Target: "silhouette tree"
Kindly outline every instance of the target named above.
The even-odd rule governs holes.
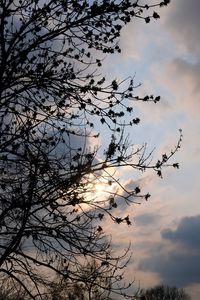
[[[116,277],[113,272],[113,268],[111,268],[108,264],[102,265],[99,264],[94,260],[86,263],[79,271],[79,281],[72,282],[64,278],[59,276],[53,281],[51,285],[50,290],[51,299],[54,300],[74,299],[74,300],[78,299],[87,300],[85,299],[102,300],[111,299],[110,295],[112,288],[112,284],[113,286],[116,282],[113,280],[117,278]]]
[[[142,291],[140,299],[143,300],[190,300],[191,298],[184,290],[176,287],[172,287],[161,285],[162,286],[158,286]]]
[[[15,281],[11,278],[6,278],[6,280],[5,280],[1,278],[0,283],[0,300],[26,300],[31,298],[27,298],[27,295],[22,287],[19,283]]]
[[[138,18],[148,23],[151,19],[156,19],[160,16],[151,9],[168,5],[169,0],[152,5],[143,5],[136,1],[118,1],[36,0],[1,0],[0,23],[1,44],[0,77],[0,259],[0,273],[2,280],[10,279],[19,284],[32,299],[42,299],[44,296],[42,287],[51,282],[55,272],[74,282],[79,281],[77,270],[81,268],[84,258],[94,258],[101,264],[114,269],[121,268],[120,261],[125,256],[119,257],[114,255],[111,249],[111,243],[103,231],[102,220],[107,216],[117,223],[131,223],[128,216],[115,216],[114,212],[119,198],[128,203],[134,202],[136,198],[149,198],[149,194],[143,195],[139,187],[128,191],[115,176],[114,169],[129,166],[135,170],[144,171],[151,168],[161,177],[162,166],[170,166],[169,160],[180,146],[181,136],[175,149],[169,154],[164,154],[156,163],[151,163],[151,153],[146,153],[145,146],[137,147],[130,147],[124,133],[124,126],[133,126],[139,123],[140,119],[133,115],[133,101],[159,101],[160,97],[149,96],[141,97],[135,95],[135,87],[133,78],[120,82],[113,80],[109,83],[98,72],[104,59],[103,55],[121,51],[118,42],[121,30],[132,18]],[[110,131],[111,139],[102,155],[98,155],[98,147],[92,147],[92,142],[99,137],[99,124],[104,125]],[[117,185],[118,189],[109,190],[100,200],[94,192],[95,184]],[[118,293],[123,293],[124,286],[118,284]],[[178,163],[171,163],[173,167],[178,168]]]

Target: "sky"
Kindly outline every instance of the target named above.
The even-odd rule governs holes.
[[[139,185],[144,194],[151,193],[151,198],[147,201],[132,206],[118,205],[119,213],[123,216],[129,215],[133,225],[127,228],[127,224],[113,225],[110,221],[104,224],[105,232],[112,233],[112,240],[116,248],[125,249],[131,241],[132,259],[127,268],[127,280],[135,280],[134,288],[148,288],[160,284],[164,284],[184,288],[191,296],[193,300],[199,300],[200,288],[200,201],[199,197],[200,153],[200,122],[199,118],[200,112],[200,6],[200,0],[171,0],[171,4],[159,10],[160,20],[153,20],[148,24],[141,20],[135,19],[123,29],[120,41],[121,53],[105,58],[102,74],[107,74],[107,78],[123,79],[134,75],[136,85],[143,83],[135,92],[139,95],[153,94],[161,96],[161,101],[155,105],[154,103],[144,103],[134,104],[135,117],[140,117],[141,123],[131,129],[129,139],[135,144],[147,143],[149,151],[156,145],[155,157],[174,148],[179,137],[179,128],[183,130],[183,140],[181,149],[171,161],[180,163],[179,170],[171,168],[163,171],[163,180],[151,171],[139,174],[135,177],[125,170],[120,176],[120,180],[126,185],[133,188]],[[102,143],[110,143],[110,135],[105,131],[102,136]],[[75,145],[81,142],[77,139],[73,141]],[[146,0],[145,1],[153,4],[154,0]]]
[[[200,123],[199,119],[200,109],[200,22],[199,14],[200,8],[200,0],[172,0],[170,5],[159,10],[161,18],[148,24],[135,20],[123,29],[120,44],[123,53],[109,58],[106,62],[105,72],[117,78],[124,78],[130,75],[135,75],[135,81],[142,84],[137,93],[153,93],[161,96],[161,102],[157,104],[137,104],[136,111],[141,119],[141,124],[130,132],[130,139],[136,143],[147,142],[150,148],[156,145],[158,154],[174,148],[179,135],[179,129],[183,129],[183,140],[181,148],[172,161],[179,162],[180,170],[166,169],[162,180],[151,173],[141,174],[140,185],[143,190],[151,194],[150,200],[133,207],[123,207],[123,213],[130,215],[134,225],[128,228],[124,225],[117,227],[108,226],[113,235],[113,241],[121,247],[126,247],[127,243],[132,242],[133,259],[128,267],[128,277],[135,278],[135,286],[146,288],[159,284],[164,284],[184,288],[191,296],[193,300],[199,299],[200,287],[200,219],[199,179],[200,171]],[[131,178],[124,172],[121,176],[126,184],[134,185],[137,179]]]

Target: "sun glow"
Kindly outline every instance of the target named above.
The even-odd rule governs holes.
[[[117,184],[114,182],[108,181],[104,179],[100,179],[102,180],[95,180],[91,181],[87,188],[87,192],[85,194],[85,202],[89,204],[94,203],[102,205],[107,201],[110,197],[115,195],[117,190]]]
[[[115,188],[114,185],[115,184],[105,183],[107,182],[102,182],[100,183],[95,183],[94,186],[93,194],[95,198],[99,200],[102,199],[102,200],[109,197],[111,195],[115,193],[116,186]]]

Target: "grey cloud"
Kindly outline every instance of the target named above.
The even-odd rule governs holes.
[[[161,232],[162,238],[181,243],[182,245],[187,246],[195,250],[200,250],[200,215],[196,216],[183,218],[180,222],[176,230],[166,229]]]
[[[137,226],[146,226],[151,225],[158,222],[160,220],[160,216],[156,214],[151,214],[145,213],[147,214],[143,214],[135,217],[134,219]]]
[[[174,60],[171,65],[172,69],[171,68],[172,74],[171,75],[176,81],[179,89],[184,86],[186,94],[182,94],[181,104],[186,105],[186,109],[192,112],[192,114],[197,111],[198,114],[200,107],[200,103],[199,99],[200,93],[200,32],[200,19],[199,15],[200,7],[200,0],[177,0],[170,3],[168,12],[166,16],[165,24],[166,28],[165,29],[169,30],[174,38],[174,43],[177,47],[176,56],[180,58]],[[184,58],[182,57],[183,53],[181,55],[178,50],[180,50],[179,45],[188,51],[188,55],[184,55]],[[189,90],[189,96],[187,93]]]
[[[169,285],[175,285],[181,287],[185,287],[196,283],[200,283],[200,238],[200,215],[189,217],[183,218],[179,223],[176,230],[166,229],[161,232],[161,236],[163,239],[171,241],[174,245],[173,250],[169,249],[167,245],[154,251],[153,255],[141,260],[138,266],[139,270],[145,271],[149,271],[157,273],[160,277],[163,283]]]
[[[193,86],[193,93],[197,93],[199,92],[200,78],[200,62],[193,64],[194,63],[190,63],[182,59],[178,58],[174,60],[173,63],[175,70],[178,74],[177,75],[182,78],[186,76],[190,79],[191,82],[187,82],[190,83],[188,84]]]
[[[171,87],[175,89],[174,91],[176,95],[177,92],[179,104],[183,110],[183,108],[188,112],[194,114],[198,114],[200,109],[200,100],[199,102],[200,96],[200,61],[194,64],[185,60],[181,58],[175,58],[168,66],[168,78],[172,78],[173,82],[173,85],[175,81],[177,86]]]
[[[199,16],[200,6],[200,0],[175,0],[177,1],[172,1],[166,23],[167,26],[178,41],[185,45],[189,51],[199,56],[200,42],[200,20]]]
[[[143,271],[148,271],[155,272],[159,274],[163,283],[167,285],[175,285],[179,287],[185,287],[191,284],[200,283],[200,268],[199,270],[200,262],[200,255],[190,255],[190,253],[186,254],[181,254],[177,249],[177,253],[171,252],[167,255],[167,249],[162,255],[158,255],[144,260],[139,264],[139,269]]]

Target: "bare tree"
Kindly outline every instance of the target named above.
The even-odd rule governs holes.
[[[139,123],[139,119],[133,115],[133,104],[127,101],[159,101],[160,97],[148,96],[140,97],[135,94],[135,86],[133,78],[120,82],[114,80],[108,83],[105,77],[100,76],[98,71],[102,63],[102,54],[120,52],[118,41],[122,27],[133,18],[139,18],[147,22],[160,16],[150,9],[167,5],[169,0],[152,5],[143,5],[136,1],[114,1],[106,0],[100,1],[52,0],[1,0],[0,25],[1,44],[0,77],[0,251],[0,273],[2,280],[10,279],[19,284],[32,299],[41,299],[46,296],[42,287],[51,282],[55,272],[74,282],[78,280],[78,272],[85,258],[95,258],[101,266],[107,265],[114,270],[121,268],[120,259],[125,257],[113,256],[110,240],[105,235],[101,221],[107,215],[116,223],[131,223],[128,216],[115,216],[116,198],[120,198],[127,203],[132,203],[138,198],[148,199],[150,194],[143,195],[138,186],[133,190],[127,190],[117,179],[113,170],[129,166],[135,170],[142,171],[151,168],[161,177],[162,166],[170,166],[169,160],[180,146],[181,136],[175,148],[168,154],[164,154],[156,163],[151,163],[151,153],[146,153],[145,146],[131,148],[123,132],[125,126],[133,126]],[[111,139],[103,154],[99,157],[97,147],[90,147],[90,140],[99,137],[98,126],[102,123],[110,131]],[[95,184],[103,182],[109,185],[115,183],[119,188],[110,192],[105,196],[97,200],[94,191]],[[116,293],[123,293],[124,286],[119,284]],[[178,168],[178,163],[171,163],[173,167]]]
[[[143,300],[190,300],[191,298],[183,289],[175,287],[163,286],[165,285],[161,285],[159,286],[158,286],[142,291],[140,299]]]
[[[15,280],[14,282],[12,278],[6,278],[5,280],[2,278],[0,278],[0,300],[26,300],[31,298],[27,298],[27,295],[22,286],[17,282]]]
[[[87,262],[83,265],[81,269],[78,270],[79,274],[79,278],[78,281],[72,282],[68,278],[64,278],[59,276],[55,278],[51,285],[50,290],[51,299],[54,300],[78,299],[87,300],[85,299],[94,300],[102,300],[111,299],[110,296],[111,290],[113,290],[116,283],[115,281],[116,277],[113,271],[113,268],[108,265],[110,264],[99,264],[97,261],[94,260]]]

